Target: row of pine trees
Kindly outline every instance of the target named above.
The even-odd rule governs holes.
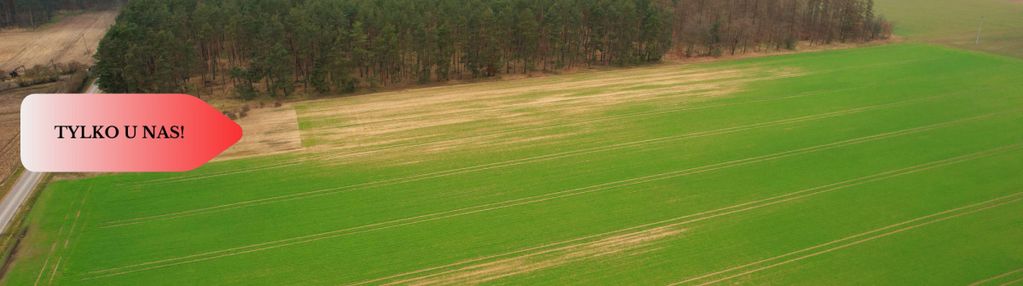
[[[872,0],[131,0],[98,48],[96,69],[102,89],[111,92],[189,92],[200,95],[211,93],[218,87],[225,87],[248,99],[259,95],[286,96],[299,90],[315,93],[349,93],[359,88],[440,81],[479,79],[505,74],[555,71],[589,66],[625,66],[657,62],[672,51],[687,56],[711,56],[755,50],[793,48],[797,42],[866,41],[886,37],[890,31],[888,23],[873,16]]]

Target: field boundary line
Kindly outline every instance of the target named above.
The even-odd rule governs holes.
[[[676,282],[668,285],[678,285],[757,265],[785,258],[791,256],[819,249],[821,250],[797,257],[742,272],[714,280],[697,284],[701,285],[708,285],[713,284],[798,261],[836,251],[914,229],[1002,206],[1023,200],[1023,191],[1004,196],[920,217],[831,241],[758,261],[741,265]]]
[[[1010,276],[1019,273],[1023,272],[1023,268],[1018,269],[1014,270],[1004,273],[1000,274],[987,278],[969,284],[969,286],[976,286],[985,284],[989,282]]]
[[[819,114],[802,116],[778,120],[697,132],[641,140],[542,155],[478,165],[416,175],[405,177],[324,189],[243,201],[157,215],[111,221],[101,224],[99,228],[106,228],[137,224],[155,220],[162,220],[245,207],[346,192],[364,188],[386,186],[487,170],[594,153],[685,139],[727,134],[767,127],[818,120],[908,104],[918,101],[923,101],[947,96],[947,95],[935,96],[853,108]]]
[[[194,254],[180,257],[165,259],[106,269],[91,271],[85,274],[96,274],[95,278],[110,276],[201,261],[305,243],[343,236],[415,224],[517,206],[588,193],[696,173],[707,172],[724,168],[749,164],[823,150],[878,140],[940,128],[962,122],[993,116],[1005,112],[999,112],[955,120],[897,131],[888,132],[772,154],[736,160],[700,167],[601,184],[552,193],[448,211],[335,230],[237,247]],[[144,267],[139,269],[129,268]]]
[[[570,243],[592,239],[597,239],[605,236],[616,235],[630,231],[640,231],[644,228],[674,227],[732,214],[753,210],[786,202],[805,198],[870,183],[956,164],[991,156],[1005,152],[1023,148],[1023,143],[1020,143],[925,163],[903,168],[878,173],[838,182],[742,203],[646,224],[631,227],[538,246],[500,254],[477,258],[445,265],[422,269],[374,279],[356,283],[351,285],[361,285],[378,282],[441,269],[455,267],[536,250],[561,245],[570,244],[564,247],[518,256],[513,256],[504,260],[540,255],[566,247],[572,247]],[[435,276],[447,274],[457,270],[450,270],[408,279],[392,283],[398,283],[409,282]]]

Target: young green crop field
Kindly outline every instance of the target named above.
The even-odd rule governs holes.
[[[1023,60],[920,44],[882,46],[690,65],[666,65],[496,82],[426,88],[298,103],[297,109],[304,148],[298,152],[212,163],[198,170],[180,174],[120,174],[50,183],[28,218],[31,228],[4,281],[11,285],[57,285],[324,284],[328,285],[512,283],[517,284],[911,284],[998,284],[1023,279],[1023,83]]]

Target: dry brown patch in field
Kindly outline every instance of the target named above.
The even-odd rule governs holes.
[[[298,150],[302,148],[296,112],[291,106],[254,109],[248,112],[247,116],[236,121],[243,128],[243,136],[239,142],[218,156],[216,160],[234,159],[249,156],[273,154]]]
[[[373,101],[356,102],[341,107],[334,103],[311,111],[306,115],[314,117],[346,116],[350,125],[361,125],[420,119],[432,116],[464,115],[484,111],[498,111],[542,103],[552,97],[567,97],[581,90],[604,89],[608,92],[634,87],[638,85],[657,83],[673,83],[677,84],[692,83],[709,80],[725,80],[740,76],[745,73],[739,70],[711,71],[695,73],[678,70],[668,70],[653,74],[646,74],[638,76],[628,75],[613,78],[551,83],[517,88],[476,91],[472,90],[453,90],[435,95],[434,92],[420,91],[409,92],[415,95],[408,99],[394,98],[378,95]],[[613,95],[597,93],[590,96],[581,96],[573,99],[599,98]]]
[[[534,146],[542,144],[558,139],[567,138],[577,134],[577,133],[564,132],[566,133],[561,133],[546,135],[528,137],[510,138],[501,140],[481,138],[460,138],[436,143],[424,144],[413,149],[419,154],[433,154],[456,149],[466,149],[486,147],[492,148],[509,149],[518,146],[523,146],[527,145]]]
[[[376,94],[369,96],[323,100],[306,103],[301,116],[315,126],[303,131],[305,138],[310,138],[316,147],[311,149],[324,154],[320,158],[328,160],[373,155],[385,160],[390,155],[428,154],[454,149],[503,146],[502,142],[533,142],[554,140],[567,136],[549,136],[552,128],[568,127],[580,131],[578,122],[586,122],[608,110],[629,105],[682,106],[736,92],[748,82],[773,78],[797,76],[800,72],[791,70],[729,69],[711,69],[689,68],[678,65],[660,65],[654,67],[613,71],[582,76],[550,77],[536,81],[526,80],[490,83],[494,87],[469,85],[438,87]]]
[[[647,75],[637,78],[614,79],[547,84],[506,90],[501,89],[481,92],[456,90],[436,95],[428,91],[415,91],[415,96],[408,99],[390,98],[385,95],[374,95],[376,100],[366,101],[332,102],[310,110],[302,115],[314,118],[344,118],[343,127],[356,127],[380,129],[386,130],[389,124],[405,125],[419,123],[429,126],[434,124],[424,121],[433,118],[443,118],[450,121],[452,116],[467,118],[482,112],[493,112],[507,115],[505,111],[524,108],[545,107],[550,101],[567,100],[585,102],[618,95],[601,92],[588,96],[570,96],[582,89],[604,89],[608,92],[624,89],[647,83],[670,82],[676,83],[695,82],[707,79],[721,79],[738,74],[740,70],[692,75],[666,74]]]
[[[559,78],[555,77],[487,83],[435,87],[389,92],[377,93],[372,96],[339,99],[348,104],[341,106],[337,105],[339,98],[320,102],[319,106],[311,109],[308,116],[326,116],[340,114],[358,118],[357,123],[371,123],[375,120],[393,120],[397,119],[416,117],[426,114],[441,115],[465,112],[462,110],[447,110],[454,105],[472,106],[483,102],[493,106],[502,103],[488,101],[519,97],[525,94],[557,91],[570,92],[575,89],[596,88],[622,84],[637,84],[683,78],[695,80],[715,78],[740,72],[736,70],[714,71],[684,69],[677,66],[659,66],[655,69],[633,69],[607,72],[580,80],[570,80],[574,77]]]
[[[92,56],[106,31],[114,22],[117,15],[117,11],[103,11],[101,12],[90,12],[67,17],[59,22],[36,29],[13,29],[0,31],[0,70],[8,71],[22,65],[29,67],[36,65],[47,65],[53,63],[60,63],[77,62],[91,65],[93,61]]]
[[[345,106],[347,114],[357,114],[375,112],[391,112],[398,110],[416,113],[416,109],[428,106],[447,105],[464,103],[471,104],[483,100],[496,99],[528,93],[556,89],[588,87],[646,77],[669,72],[659,65],[657,69],[649,68],[578,74],[584,78],[552,76],[548,77],[442,86],[376,93],[371,97],[352,97],[344,100],[351,105]],[[320,105],[319,109],[328,112],[336,111],[338,107],[334,104],[338,99],[322,100],[327,104]],[[671,72],[677,75],[682,75],[685,71],[676,67]]]
[[[673,227],[661,227],[648,230],[618,235],[595,241],[563,247],[477,265],[465,267],[438,275],[431,275],[399,281],[391,284],[432,285],[454,285],[477,284],[492,281],[506,277],[534,272],[557,267],[571,263],[603,258],[614,255],[625,255],[635,253],[639,250],[653,246],[656,242],[679,235],[684,229]]]

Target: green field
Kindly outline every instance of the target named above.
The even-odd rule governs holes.
[[[1011,0],[876,0],[878,12],[894,22],[897,34],[911,41],[937,43],[966,49],[990,52],[1023,58],[1023,1]],[[981,41],[977,44],[977,32],[983,22]]]
[[[304,152],[212,163],[196,171],[180,174],[124,174],[55,182],[44,191],[29,218],[32,228],[4,282],[11,285],[87,284],[104,285],[263,284],[463,284],[467,283],[592,284],[965,284],[993,277],[994,285],[1023,278],[1023,114],[1023,60],[919,44],[883,46],[691,65],[670,65],[390,92],[376,95],[303,102],[297,105]]]

